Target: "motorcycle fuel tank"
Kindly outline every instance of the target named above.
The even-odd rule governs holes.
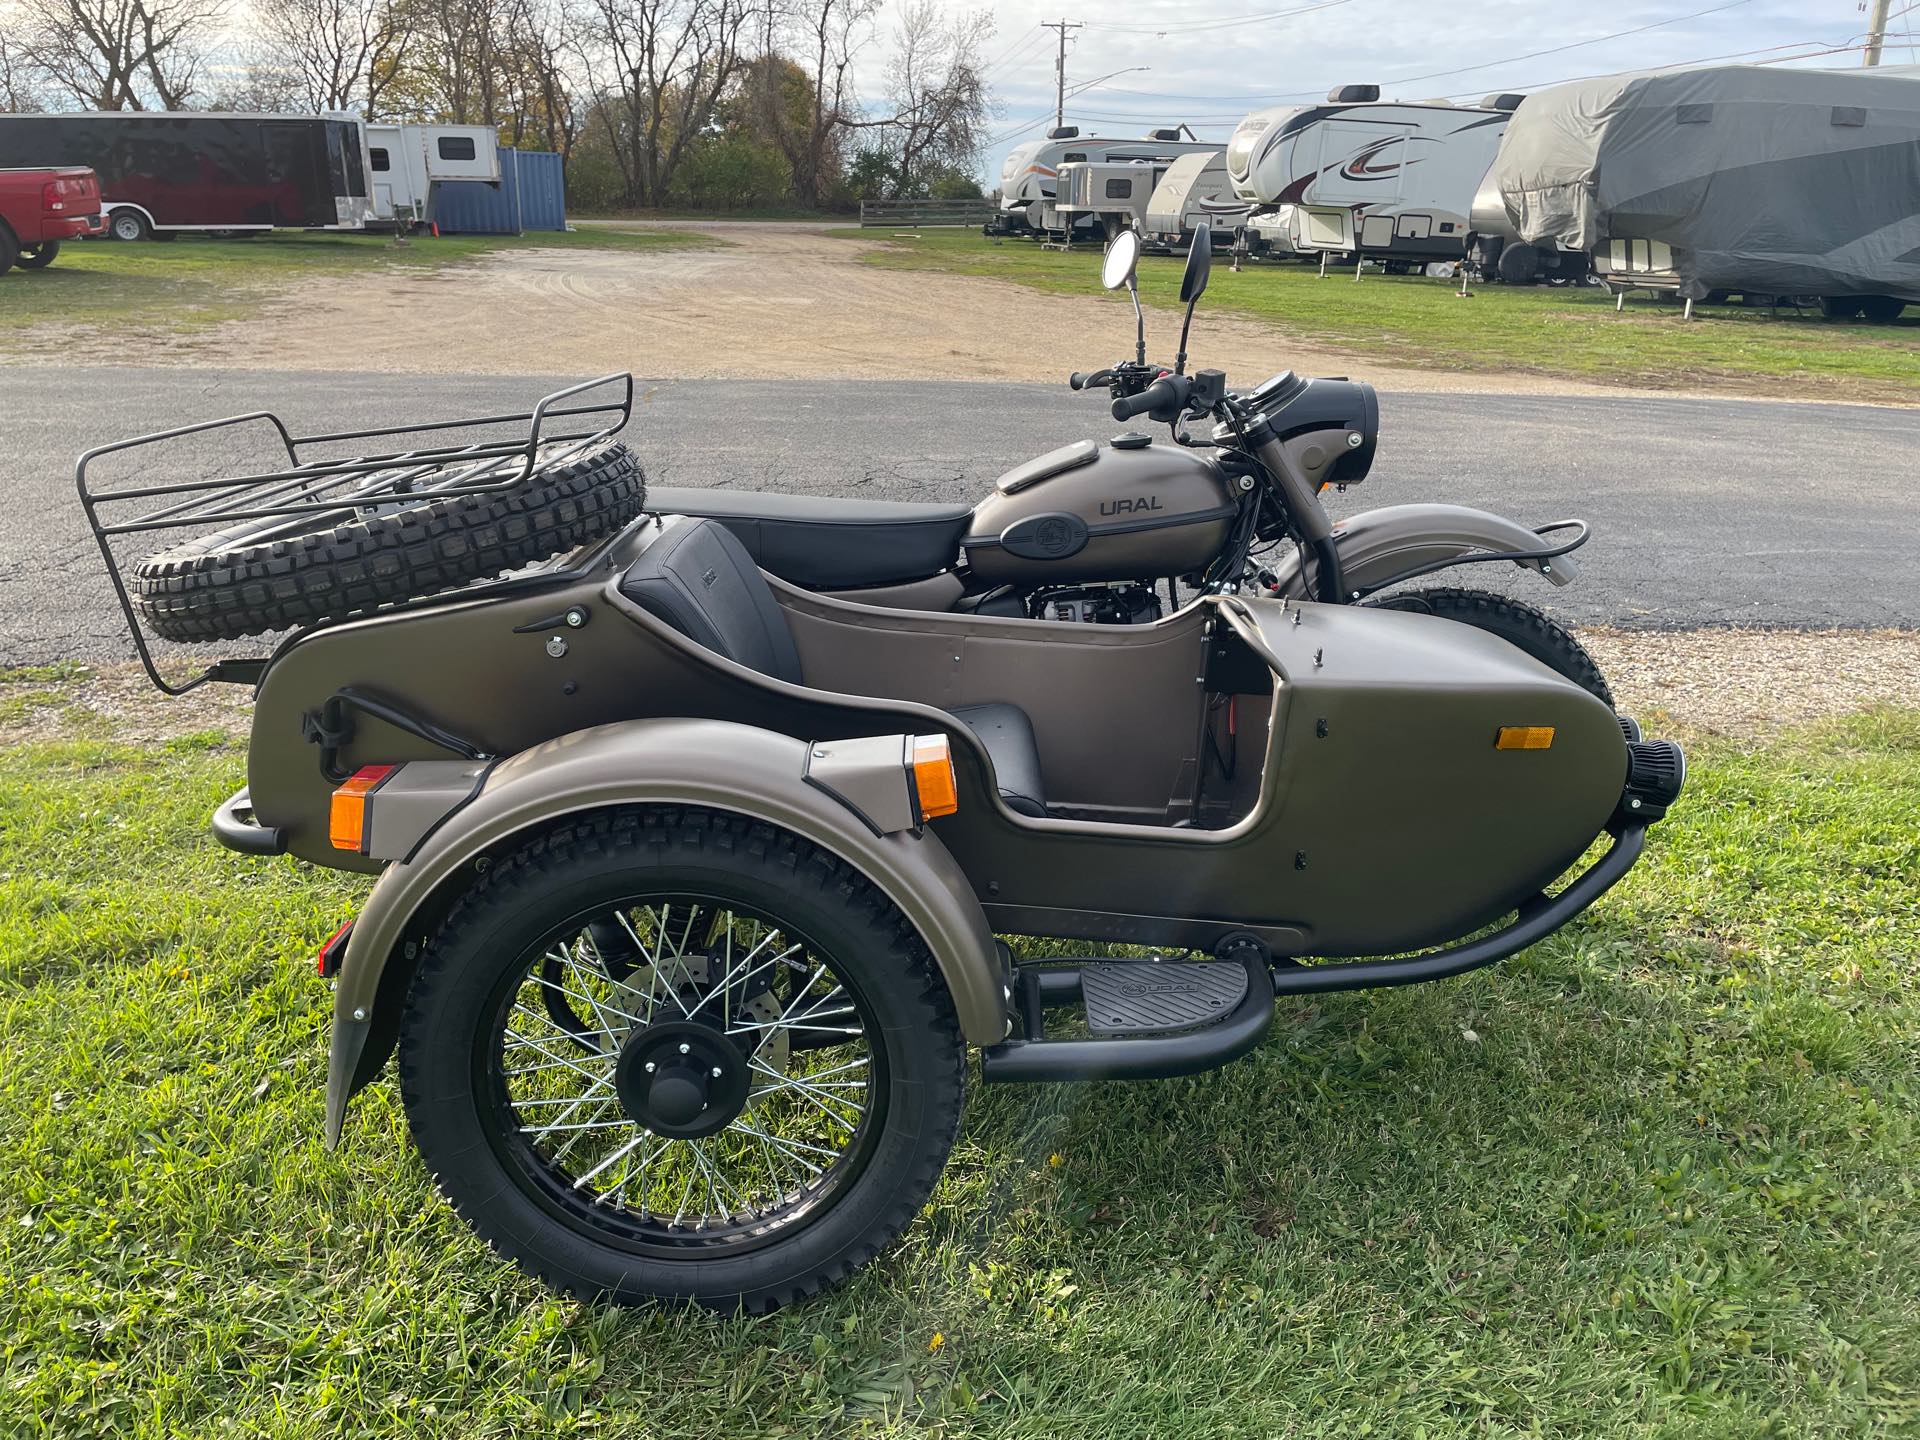
[[[1206,455],[1128,433],[1104,444],[1082,441],[1045,454],[1000,476],[994,493],[977,506],[963,545],[968,566],[977,578],[991,584],[1031,586],[1104,580],[1150,580],[1202,571],[1223,546],[1238,506],[1230,478]]]

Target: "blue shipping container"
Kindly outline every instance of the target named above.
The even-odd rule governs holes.
[[[442,233],[493,234],[517,234],[533,230],[563,231],[566,227],[562,158],[554,152],[523,151],[499,147],[501,180],[498,185],[477,181],[446,181],[436,188],[434,219]]]

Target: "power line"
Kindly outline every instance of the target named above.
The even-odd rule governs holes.
[[[1106,32],[1163,35],[1171,33],[1190,34],[1235,28],[1314,12],[1348,4],[1352,0],[1319,0],[1319,3],[1235,19],[1189,23],[1175,22],[1163,26],[1143,25],[1115,25],[1089,22],[1087,27]]]
[[[1065,73],[1066,48],[1069,32],[1083,28],[1085,22],[1071,22],[1064,18],[1055,22],[1041,22],[1043,28],[1055,30],[1058,34],[1058,47],[1056,69],[1056,126],[1064,125],[1064,104],[1066,84]]]

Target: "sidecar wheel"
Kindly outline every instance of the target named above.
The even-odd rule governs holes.
[[[964,1051],[950,998],[919,938],[883,893],[845,863],[783,830],[716,812],[664,808],[603,813],[548,834],[494,865],[457,906],[423,958],[407,998],[399,1044],[401,1090],[416,1142],[443,1195],[495,1251],[573,1296],[629,1304],[665,1299],[761,1313],[839,1282],[894,1241],[927,1200],[956,1135],[963,1097]],[[586,1037],[554,1019],[543,989],[558,982],[596,1031]],[[606,963],[597,941],[613,925],[635,943],[618,963]]]
[[[1613,695],[1598,665],[1575,637],[1537,607],[1493,593],[1449,587],[1401,592],[1366,601],[1367,606],[1425,613],[1475,626],[1497,635],[1613,707]]]

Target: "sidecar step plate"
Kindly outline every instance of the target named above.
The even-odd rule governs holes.
[[[1082,963],[1080,973],[1088,1031],[1099,1038],[1181,1031],[1213,1024],[1232,1012],[1246,994],[1247,972],[1242,964],[1226,961],[1188,962],[1114,961]]]

